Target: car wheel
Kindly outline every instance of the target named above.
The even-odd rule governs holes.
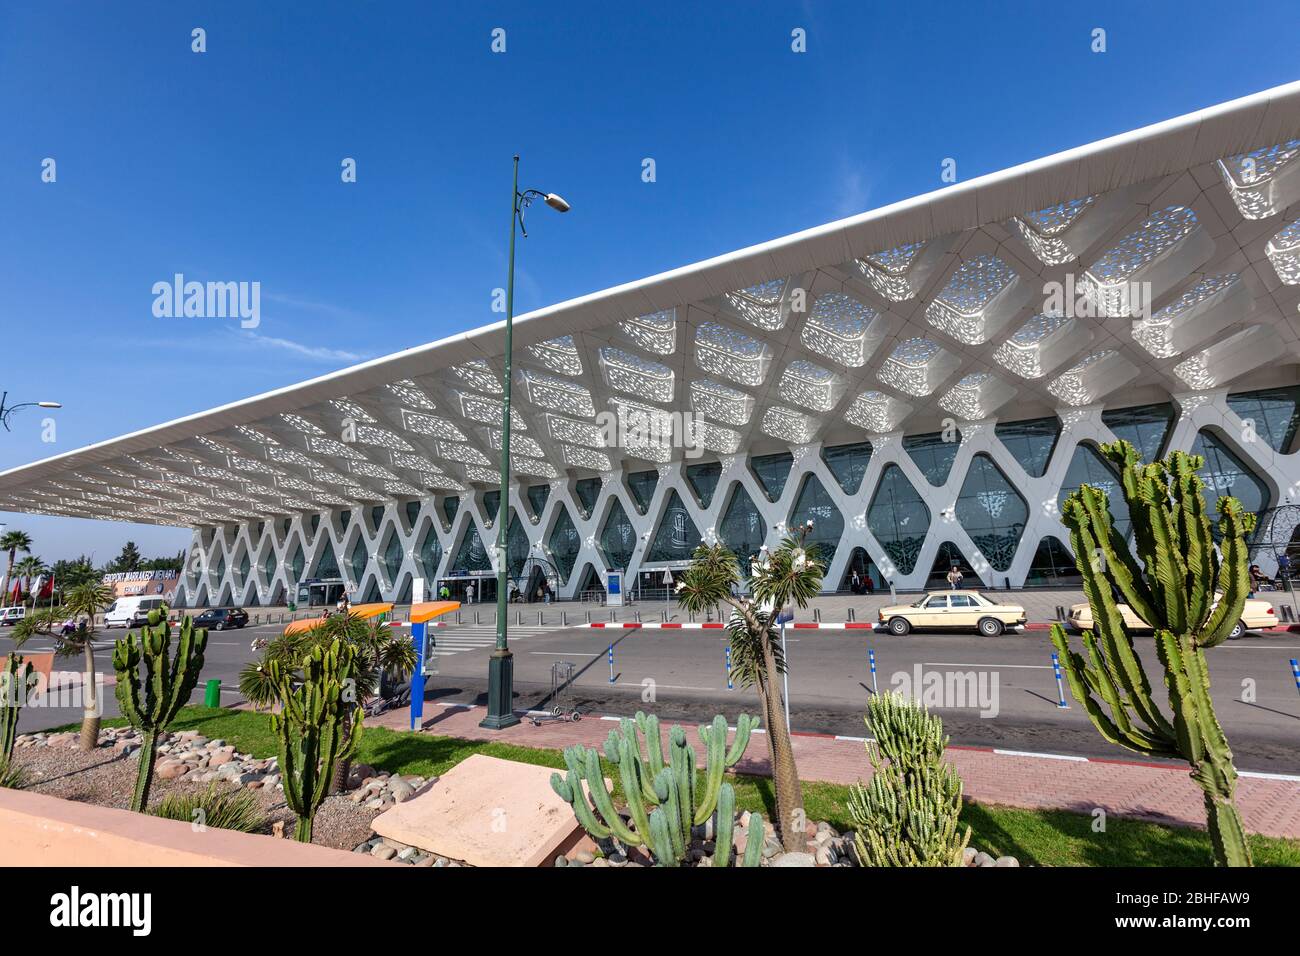
[[[224,626],[225,626],[223,622],[217,622],[214,626],[214,630],[220,631],[224,630]]]
[[[894,617],[888,623],[888,628],[891,633],[895,635],[902,636],[906,635],[910,632],[911,626],[909,622],[903,617]]]
[[[1003,633],[1004,627],[1001,621],[993,618],[984,618],[979,621],[978,628],[981,635],[988,637],[994,637],[999,636]]]
[[[1227,639],[1232,640],[1238,639],[1246,632],[1246,627],[1242,621],[1238,621],[1234,628],[1229,634]]]

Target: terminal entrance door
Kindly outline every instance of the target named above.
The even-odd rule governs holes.
[[[495,604],[497,597],[497,581],[495,577],[467,575],[463,576],[451,576],[439,579],[437,594],[441,596],[441,590],[445,586],[450,593],[448,599],[458,601],[465,605],[474,604]],[[473,601],[469,597],[471,584],[473,588]]]

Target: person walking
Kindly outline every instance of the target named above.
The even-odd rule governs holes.
[[[948,581],[952,590],[957,590],[963,580],[963,576],[958,566],[954,564],[947,576]]]
[[[466,589],[467,603],[471,604],[475,603],[475,585],[471,582]]]

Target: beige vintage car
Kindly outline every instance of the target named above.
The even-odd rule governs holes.
[[[1249,599],[1245,602],[1241,619],[1230,634],[1229,639],[1239,638],[1245,631],[1272,628],[1278,623],[1273,607],[1268,601],[1254,599]],[[1089,603],[1081,603],[1071,606],[1066,622],[1067,629],[1076,633],[1093,628],[1093,616]],[[1118,607],[1127,630],[1131,632],[1149,632],[1153,630],[1150,625],[1137,616],[1128,605],[1120,603]]]
[[[1027,622],[1025,609],[1019,605],[999,604],[980,592],[970,590],[930,591],[910,605],[894,605],[880,609],[877,629],[883,629],[895,635],[905,635],[915,629],[953,630],[973,628],[985,636],[998,636],[1008,629],[1018,629]]]

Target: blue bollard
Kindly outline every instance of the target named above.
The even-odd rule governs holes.
[[[731,649],[728,645],[725,650],[725,664],[727,675],[727,686],[728,690],[734,689],[732,678]]]
[[[1058,708],[1068,709],[1069,705],[1066,701],[1064,693],[1058,653],[1053,650],[1052,655],[1053,668],[1056,681],[1058,688]]]
[[[609,676],[609,684],[615,684],[614,667],[614,658],[613,645],[610,643],[608,650]]]
[[[1298,663],[1296,659],[1290,659],[1290,663],[1298,693],[1300,693],[1300,663]]]
[[[869,659],[873,693],[878,693],[876,665],[874,654],[874,649],[869,648]]]

